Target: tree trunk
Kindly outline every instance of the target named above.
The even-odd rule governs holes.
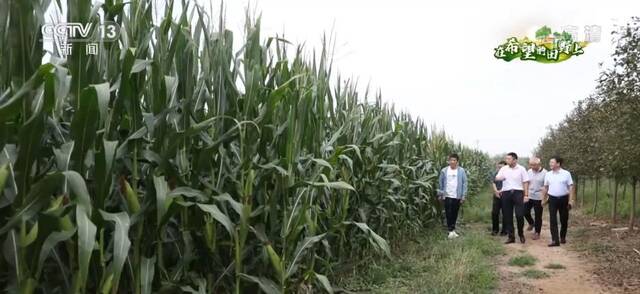
[[[623,188],[623,190],[621,200],[626,200],[627,198],[627,182],[625,181],[622,182]]]
[[[635,176],[632,179],[632,202],[630,216],[630,221],[629,226],[630,230],[634,229],[635,222],[636,202],[637,192],[636,185],[638,180]]]
[[[581,185],[580,184],[580,179],[582,179],[578,176],[576,176],[575,180],[574,185],[576,196],[576,198],[580,198],[580,191],[579,189]]]
[[[586,184],[587,178],[584,178],[582,181],[582,192],[580,196],[580,208],[582,209],[584,206],[585,197],[586,193]]]
[[[580,199],[580,181],[581,177],[580,176],[576,176],[576,180],[573,184],[575,189],[576,189],[576,200]],[[580,203],[577,203],[574,205],[578,205]]]
[[[595,182],[595,194],[594,199],[593,214],[595,215],[597,211],[598,197],[600,185],[600,177],[596,177]]]
[[[612,223],[614,224],[616,223],[617,211],[617,207],[618,187],[618,181],[616,178],[614,181],[614,190],[612,202],[612,214],[611,219],[612,217]]]

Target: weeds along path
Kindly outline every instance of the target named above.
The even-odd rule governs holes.
[[[548,220],[548,215],[545,210],[543,217],[543,226],[540,240],[532,240],[532,232],[525,232],[526,244],[517,243],[505,245],[505,254],[498,262],[498,271],[500,278],[499,293],[561,293],[565,294],[610,293],[616,293],[615,289],[606,289],[598,284],[597,277],[590,273],[590,264],[576,253],[569,250],[568,247],[572,241],[571,236],[572,230],[576,229],[570,219],[567,243],[559,247],[548,247],[547,244],[551,242]]]
[[[439,227],[428,230],[416,240],[408,240],[393,252],[393,259],[385,259],[374,262],[362,270],[355,271],[343,280],[340,288],[348,290],[342,293],[387,293],[391,294],[442,293],[452,294],[463,293],[495,293],[498,286],[498,280],[499,276],[495,268],[494,261],[504,253],[503,247],[482,230],[479,225],[460,226],[460,237],[451,241],[446,238],[446,232]]]
[[[498,293],[520,293],[579,294],[624,293],[618,288],[612,288],[604,285],[593,272],[594,264],[572,249],[573,242],[580,242],[572,237],[584,229],[584,222],[577,221],[573,215],[576,211],[571,212],[567,242],[559,247],[547,247],[550,240],[547,207],[543,216],[543,226],[540,240],[532,240],[532,232],[525,232],[526,242],[504,245],[505,237],[492,237],[487,229],[490,225],[491,195],[487,192],[465,204],[463,215],[458,227],[460,237],[452,240],[446,239],[446,230],[440,227],[429,229],[416,241],[408,241],[402,246],[393,251],[393,259],[376,262],[362,270],[355,271],[342,281],[341,288],[354,293]]]

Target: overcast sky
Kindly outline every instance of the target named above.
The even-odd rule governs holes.
[[[384,100],[446,130],[455,139],[471,146],[476,146],[492,154],[514,151],[525,156],[530,154],[546,131],[547,127],[558,123],[573,107],[575,102],[582,99],[592,92],[601,69],[598,63],[608,60],[612,51],[611,32],[615,24],[624,24],[633,13],[640,16],[640,1],[608,1],[604,2],[568,1],[389,1],[325,0],[321,1],[293,0],[252,0],[248,6],[262,14],[263,36],[285,33],[287,39],[296,43],[306,43],[307,48],[317,47],[323,33],[333,31],[337,38],[334,64],[344,76],[358,78],[363,88],[369,81],[373,89],[380,89]],[[535,30],[544,25],[558,31],[565,25],[577,25],[582,40],[584,25],[600,25],[602,29],[601,42],[588,44],[584,54],[558,64],[546,64],[518,61],[506,62],[493,58],[494,48],[510,37],[533,36]],[[244,22],[244,10],[249,1],[226,1],[227,27],[240,33]]]

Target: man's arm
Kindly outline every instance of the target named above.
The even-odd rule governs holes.
[[[462,179],[462,197],[461,201],[464,202],[466,197],[467,191],[467,178],[466,171],[463,171],[462,174],[463,174]]]
[[[545,205],[548,201],[548,195],[547,193],[548,189],[548,185],[544,185],[541,190],[542,198],[542,205]]]
[[[575,185],[573,184],[571,184],[570,187],[570,198],[569,202],[570,208],[574,206],[575,205],[576,197]]]
[[[498,181],[503,181],[505,178],[503,174],[503,168],[501,168],[496,175],[495,180]]]
[[[574,206],[575,204],[576,194],[574,182],[572,177],[571,173],[567,172],[568,174],[568,182],[570,189],[569,198],[570,196],[569,201],[570,208]]]
[[[529,188],[530,180],[528,172],[523,168],[521,170],[521,175],[523,183],[523,186],[524,202],[528,202],[529,198]]]
[[[500,194],[499,193],[501,192],[499,192],[495,183],[495,182],[496,181],[492,182],[492,186],[494,194],[494,197],[496,197],[500,198]]]

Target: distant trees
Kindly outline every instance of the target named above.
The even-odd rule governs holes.
[[[602,178],[608,178],[615,181],[612,210],[612,220],[616,222],[617,212],[617,188],[619,183],[630,183],[632,188],[631,207],[628,226],[633,227],[636,218],[637,192],[636,186],[640,177],[640,71],[638,67],[640,60],[640,17],[633,17],[629,23],[615,31],[615,50],[612,56],[613,62],[611,66],[603,71],[593,94],[578,103],[575,108],[561,123],[550,129],[537,148],[537,154],[546,158],[558,154],[566,158],[566,165],[577,177],[595,179],[596,197],[593,210],[597,208],[598,201],[597,196]]]

